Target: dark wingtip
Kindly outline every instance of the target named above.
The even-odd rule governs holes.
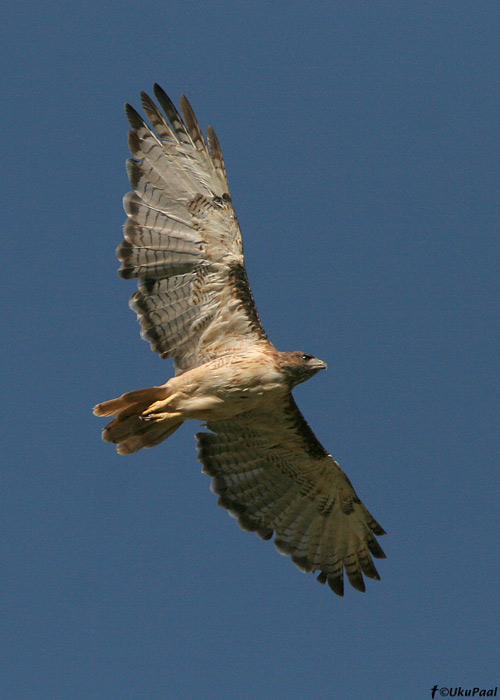
[[[349,582],[353,588],[363,593],[366,592],[366,587],[361,573],[357,573],[349,575],[348,573]]]
[[[166,92],[164,90],[158,83],[154,83],[153,89],[156,97],[160,102],[165,101],[171,104],[173,104],[172,103]]]
[[[142,127],[146,124],[143,119],[135,109],[127,102],[125,105],[125,112],[128,120],[133,129],[137,129]]]
[[[368,543],[368,548],[371,554],[376,558],[385,560],[386,556],[379,543],[374,539],[372,540],[368,540],[367,545]]]
[[[329,577],[325,571],[320,571],[316,578],[319,583],[323,585],[327,582],[329,587],[333,592],[342,597],[344,594],[344,586],[342,573],[339,577]]]
[[[343,598],[344,592],[344,587],[343,578],[325,578],[331,590],[339,596]]]

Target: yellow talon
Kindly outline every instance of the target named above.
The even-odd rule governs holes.
[[[158,422],[168,420],[182,416],[181,412],[163,412],[161,413],[155,413],[151,415],[147,416],[143,413],[141,417],[142,418],[147,421]]]
[[[179,392],[175,392],[175,393],[165,399],[157,401],[151,404],[147,409],[143,411],[142,416],[148,416],[152,414],[157,414],[161,412],[165,412],[164,410],[179,394]],[[169,412],[167,410],[168,415],[172,415],[175,411]],[[181,415],[178,412],[177,415]]]

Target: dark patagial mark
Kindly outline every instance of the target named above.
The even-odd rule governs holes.
[[[267,340],[267,336],[265,332],[253,298],[245,268],[241,263],[235,263],[229,267],[229,280],[235,291],[237,297],[240,301],[250,321],[252,330],[256,331],[262,340]]]
[[[315,459],[323,459],[330,455],[321,444],[317,438],[295,403],[291,396],[291,400],[289,405],[286,409],[286,413],[292,418],[294,428],[300,437],[302,446],[309,456]]]

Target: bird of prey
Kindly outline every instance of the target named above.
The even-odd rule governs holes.
[[[164,91],[156,84],[154,90],[160,109],[146,93],[141,93],[142,104],[151,126],[128,104],[125,109],[131,126],[129,145],[133,158],[126,161],[132,191],[124,197],[124,207],[128,217],[124,229],[124,239],[117,250],[122,278],[138,278],[138,290],[130,300],[142,327],[142,335],[162,358],[174,358],[176,375],[160,386],[133,391],[95,406],[94,414],[114,418],[103,430],[103,439],[116,444],[119,453],[125,455],[160,444],[189,419],[202,420],[209,432],[197,433],[198,455],[204,472],[213,478],[212,489],[219,497],[219,503],[237,518],[241,527],[269,540],[275,533],[274,545],[304,572],[318,572],[317,579],[342,596],[344,569],[354,589],[365,591],[363,576],[380,579],[371,557],[385,558],[375,536],[386,534],[358,497],[344,471],[319,442],[296,405],[291,392],[294,387],[327,367],[323,361],[305,352],[279,352],[268,339],[255,305],[245,269],[241,233],[231,200],[221,148],[214,130],[209,126],[206,141],[186,96],[180,97],[181,116]]]

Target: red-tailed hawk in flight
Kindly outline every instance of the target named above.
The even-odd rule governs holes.
[[[219,495],[219,503],[237,518],[241,527],[269,540],[275,532],[275,546],[305,572],[319,571],[318,580],[342,596],[344,570],[355,589],[365,591],[363,576],[379,579],[372,557],[385,557],[374,536],[385,534],[358,497],[345,473],[318,441],[294,402],[291,390],[327,366],[309,353],[278,351],[268,339],[255,306],[245,270],[241,232],[231,201],[221,149],[213,128],[208,128],[207,146],[189,101],[181,96],[182,118],[163,90],[155,84],[154,93],[167,118],[144,92],[141,101],[154,131],[129,104],[125,108],[132,128],[128,141],[133,158],[126,163],[132,191],[123,200],[128,218],[117,254],[122,263],[120,273],[123,278],[138,278],[138,290],[130,300],[142,327],[142,335],[163,358],[173,357],[177,375],[161,386],[129,392],[95,407],[97,416],[115,416],[103,431],[103,439],[117,444],[119,454],[130,454],[144,447],[153,447],[169,437],[187,419],[203,420],[210,432],[197,433],[199,456],[204,472],[213,477],[212,490]]]

